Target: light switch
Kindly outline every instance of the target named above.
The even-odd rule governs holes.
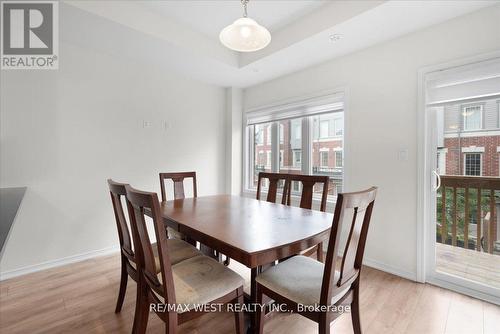
[[[398,154],[398,160],[401,161],[408,161],[408,157],[409,153],[408,154],[408,149],[404,148],[405,149],[399,149]]]

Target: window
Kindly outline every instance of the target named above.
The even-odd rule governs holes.
[[[343,156],[342,151],[338,150],[336,151],[335,152],[335,167],[342,167],[343,165]]]
[[[315,175],[326,175],[330,176],[329,194],[335,196],[341,191],[343,180],[343,166],[343,112],[333,112],[312,117],[313,134],[312,137],[312,173]],[[330,124],[333,126],[328,130],[332,132],[328,139],[322,137],[321,124]],[[329,154],[330,150],[334,150],[334,156],[330,159]],[[323,189],[314,189],[319,193]]]
[[[302,125],[302,118],[301,118],[279,121],[280,138],[283,138],[279,145],[280,153],[280,160],[279,171],[283,173],[301,173],[301,156],[300,151],[302,147],[301,133]]]
[[[481,153],[467,153],[465,154],[464,165],[465,163],[464,170],[464,175],[471,176],[480,176],[481,174]]]
[[[271,145],[271,136],[272,126],[270,125],[269,124],[266,128],[266,135],[267,139],[266,142],[267,145]]]
[[[334,126],[334,136],[342,136],[343,134],[343,118],[339,117],[340,118],[335,118],[333,122]]]
[[[296,167],[300,167],[301,165],[301,152],[300,150],[297,150],[293,151],[293,166]]]
[[[500,128],[500,100],[497,100],[497,127]]]
[[[329,137],[329,120],[322,120],[320,123],[320,138],[324,139]]]
[[[271,165],[270,152],[269,148],[264,146],[264,134],[265,130],[269,127],[270,129],[270,123],[266,124],[258,124],[250,126],[250,132],[253,136],[253,150],[254,154],[253,167],[253,175],[251,179],[251,184],[256,187],[258,180],[258,174],[265,171],[270,172],[271,170]]]
[[[321,151],[320,154],[320,166],[323,167],[328,167],[328,151]]]
[[[472,106],[466,106],[462,108],[463,122],[463,127],[464,131],[477,130],[482,129],[482,105],[474,105]]]
[[[267,109],[258,109],[246,112],[247,130],[246,145],[247,149],[245,169],[245,188],[249,190],[255,190],[258,172],[263,171],[297,174],[324,175],[330,178],[328,193],[333,196],[342,189],[343,183],[343,132],[343,94],[329,96],[329,101],[323,94],[316,104],[310,106],[294,103],[290,105],[280,105]],[[296,196],[302,187],[300,182],[292,182],[291,190]],[[319,199],[323,190],[322,185],[314,188],[314,198]],[[264,166],[259,159],[259,151],[264,151]],[[312,99],[308,99],[302,103],[313,104]],[[262,128],[264,132],[263,142],[261,136]],[[271,143],[268,142],[267,137],[271,137]],[[310,111],[310,115],[304,114]]]

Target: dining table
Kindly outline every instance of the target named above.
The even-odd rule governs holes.
[[[226,195],[214,195],[165,201],[161,203],[161,213],[165,225],[206,246],[242,264],[251,269],[249,301],[254,303],[256,299],[256,289],[255,278],[263,268],[279,260],[295,255],[328,239],[333,219],[333,214],[319,211],[273,203],[242,196]]]

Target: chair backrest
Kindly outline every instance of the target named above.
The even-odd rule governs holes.
[[[165,179],[171,179],[174,184],[174,199],[181,199],[185,198],[184,185],[184,178],[193,178],[193,197],[197,197],[197,191],[196,172],[173,172],[171,173],[159,173],[160,183],[161,189],[162,201],[167,201],[165,186]]]
[[[146,284],[153,290],[165,298],[165,303],[175,303],[175,295],[171,265],[167,245],[167,236],[160,211],[160,204],[156,193],[140,191],[133,188],[127,184],[126,189],[127,202],[133,239],[136,246],[136,257],[140,275]],[[145,210],[149,210],[153,221],[156,238],[156,246],[152,245],[149,236],[144,214]],[[158,247],[158,253],[162,278],[162,282],[158,279],[153,247]]]
[[[284,181],[285,187],[283,190],[283,195],[282,199],[281,204],[286,204],[286,187],[287,183],[286,180],[289,174],[274,173],[264,172],[260,172],[258,176],[258,180],[256,198],[258,200],[260,200],[261,194],[262,184],[262,180],[267,179],[269,183],[268,191],[266,201],[269,202],[276,203],[277,193],[279,186],[280,181]]]
[[[300,208],[308,209],[312,209],[313,198],[314,192],[314,186],[317,184],[323,184],[322,195],[320,205],[320,211],[326,212],[326,208],[329,186],[329,176],[310,175],[288,174],[285,187],[286,200],[286,204],[290,206],[291,198],[291,194],[292,182],[301,182],[302,186],[300,205]]]
[[[335,295],[337,291],[341,291],[349,287],[358,280],[363,258],[365,245],[372,212],[377,190],[376,186],[372,188],[358,192],[338,194],[337,200],[327,253],[323,278],[320,302],[323,305],[330,305],[331,298]],[[341,232],[344,224],[348,224],[349,231],[340,267],[340,271],[336,271],[336,264]]]
[[[128,225],[126,220],[122,203],[122,197],[126,197],[126,193],[125,186],[128,184],[120,183],[116,182],[111,179],[108,179],[108,185],[110,192],[118,233],[121,251],[126,257],[135,262],[134,248],[132,242]]]

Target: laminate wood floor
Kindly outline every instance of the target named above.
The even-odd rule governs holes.
[[[115,315],[114,310],[119,283],[119,254],[93,259],[0,282],[0,333],[131,333],[135,298],[135,283],[130,279],[123,311]],[[430,285],[417,283],[367,267],[362,272],[361,295],[361,317],[364,333],[453,334],[500,334],[500,307]],[[205,315],[181,326],[180,333],[219,334],[234,333],[234,323],[232,314],[220,313]],[[295,314],[274,314],[265,322],[265,333],[288,334],[317,333],[317,325],[311,321]],[[332,324],[333,333],[352,333],[350,314],[344,314]],[[148,328],[148,333],[164,333],[163,324],[151,313]],[[241,266],[235,265],[235,270],[242,270]]]

